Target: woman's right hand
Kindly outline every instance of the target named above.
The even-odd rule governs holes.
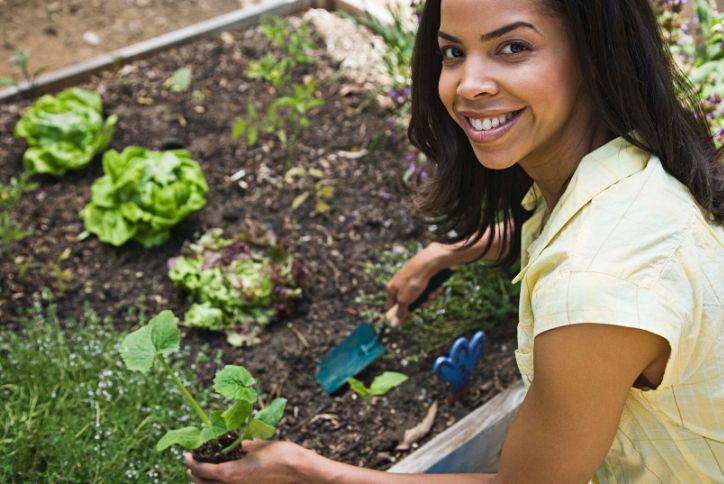
[[[409,316],[409,305],[421,296],[428,284],[431,278],[439,271],[448,267],[448,259],[451,252],[449,248],[440,243],[432,243],[420,251],[407,261],[404,265],[386,284],[387,298],[385,306],[387,310],[397,305],[396,311],[390,315],[390,324],[395,327]],[[429,296],[428,300],[433,299],[438,296],[443,288],[439,288]]]

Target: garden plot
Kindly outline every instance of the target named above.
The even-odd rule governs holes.
[[[433,400],[440,406],[430,436],[437,434],[518,379],[513,356],[514,323],[490,331],[488,350],[466,394],[450,400],[446,384],[430,376],[433,360],[447,351],[452,339],[427,352],[404,329],[388,331],[383,342],[387,353],[358,377],[366,384],[383,371],[403,371],[410,379],[366,407],[349,389],[328,397],[313,378],[320,358],[367,316],[382,314],[383,285],[364,268],[382,262],[391,271],[391,255],[427,238],[427,230],[413,218],[408,185],[402,181],[408,147],[390,120],[392,104],[380,103],[370,80],[345,75],[340,69],[341,59],[329,57],[323,38],[312,27],[310,34],[316,46],[308,53],[312,63],[301,63],[292,80],[301,85],[316,82],[314,98],[325,102],[307,111],[308,122],[295,135],[278,136],[279,124],[268,132],[259,123],[256,143],[249,143],[247,125],[234,140],[231,132],[240,117],[249,118],[249,101],[263,118],[279,92],[266,81],[246,77],[251,62],[274,50],[258,28],[229,32],[175,48],[95,76],[80,87],[98,92],[103,98],[105,114],[118,116],[115,133],[108,147],[120,152],[127,146],[142,146],[156,150],[183,147],[199,163],[209,188],[205,206],[174,227],[167,242],[147,249],[135,241],[115,248],[86,232],[80,213],[90,200],[92,182],[103,175],[99,156],[87,167],[59,178],[36,175],[37,188],[21,197],[11,216],[31,234],[11,245],[0,263],[0,317],[3,332],[22,332],[22,319],[32,305],[55,306],[60,320],[79,317],[86,303],[101,316],[109,316],[120,336],[139,326],[139,315],[149,316],[168,308],[181,318],[190,305],[185,293],[172,284],[166,263],[211,228],[220,228],[230,238],[251,220],[269,228],[284,247],[304,264],[308,275],[301,283],[303,296],[290,313],[271,322],[251,347],[230,346],[223,333],[184,328],[183,343],[191,348],[188,361],[209,352],[207,363],[199,365],[198,384],[206,386],[221,363],[244,365],[262,383],[259,392],[267,403],[278,396],[288,399],[286,414],[279,424],[277,437],[301,443],[328,457],[384,470],[411,451],[395,450],[405,431],[422,420]],[[0,181],[20,175],[26,143],[9,135],[32,99],[0,105]],[[184,67],[190,70],[189,85],[175,89],[174,74]],[[291,25],[300,26],[300,18],[291,18]],[[4,442],[22,439],[6,435]],[[147,453],[156,453],[146,441]]]

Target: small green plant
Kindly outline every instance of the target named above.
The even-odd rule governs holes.
[[[173,283],[188,292],[193,304],[183,317],[186,326],[209,330],[226,332],[228,341],[235,346],[256,343],[261,332],[270,322],[282,314],[291,312],[294,302],[303,295],[298,283],[307,274],[302,264],[276,243],[275,235],[258,224],[247,221],[245,229],[232,238],[224,238],[221,229],[210,229],[195,243],[185,246],[180,257],[169,259],[169,276]]]
[[[156,361],[170,377],[201,422],[201,427],[189,426],[169,431],[157,442],[156,449],[162,451],[174,445],[179,445],[187,449],[196,449],[208,442],[232,432],[237,435],[232,443],[223,447],[221,452],[227,454],[237,448],[242,440],[254,438],[272,438],[286,405],[286,399],[280,398],[273,400],[269,406],[258,412],[253,411],[257,398],[257,393],[254,388],[256,381],[244,367],[236,365],[227,365],[216,374],[214,381],[214,390],[233,402],[225,411],[218,410],[207,414],[202,408],[166,360],[166,356],[179,350],[180,344],[180,334],[175,317],[171,311],[164,310],[151,319],[148,324],[127,335],[121,343],[120,352],[127,369],[148,373]]]
[[[408,377],[404,374],[397,372],[386,371],[374,378],[369,387],[365,386],[361,381],[352,377],[348,378],[347,381],[350,387],[363,401],[363,434],[366,434],[366,428],[372,404],[372,398],[378,396],[383,396],[396,387],[408,380]]]
[[[311,188],[305,189],[293,199],[291,207],[293,211],[300,207],[313,195],[315,202],[314,212],[318,214],[326,213],[331,208],[329,204],[334,195],[334,187],[329,182],[324,179],[324,174],[321,170],[314,168],[305,169],[303,166],[296,166],[286,171],[284,179],[289,184],[293,184],[297,178],[302,181],[306,186],[312,184]]]
[[[119,246],[131,240],[139,241],[146,248],[161,245],[169,238],[171,228],[190,214],[202,208],[206,202],[205,196],[209,188],[199,165],[186,150],[153,151],[142,147],[130,146],[119,152],[111,149],[104,154],[103,165],[105,175],[95,181],[91,188],[91,200],[82,211],[86,231],[96,234],[102,241]]]
[[[29,235],[29,233],[14,221],[11,216],[11,212],[24,193],[34,190],[37,186],[36,183],[30,181],[30,174],[25,172],[18,178],[14,177],[10,179],[9,184],[0,183],[0,255],[3,255],[10,244],[15,241],[20,240]]]
[[[190,68],[183,67],[185,68],[180,68],[175,71],[170,78],[169,78],[164,82],[164,86],[173,92],[183,92],[187,91],[190,87],[192,79],[192,72]]]
[[[16,48],[13,53],[10,59],[10,63],[15,66],[20,70],[21,74],[25,81],[31,85],[33,85],[36,78],[48,69],[45,65],[33,71],[30,70],[30,57],[26,50],[20,48]],[[15,80],[12,78],[12,84],[16,84]]]
[[[317,87],[316,81],[310,79],[303,83],[291,86],[292,93],[276,98],[268,107],[262,117],[250,101],[247,105],[247,118],[237,118],[232,128],[232,137],[235,139],[245,134],[246,145],[253,146],[258,141],[260,134],[275,134],[281,143],[287,148],[287,166],[291,160],[296,149],[296,145],[303,129],[310,126],[309,114],[313,109],[325,105],[324,101],[318,98],[316,93]]]
[[[103,151],[112,138],[117,119],[114,114],[103,120],[103,104],[100,96],[94,92],[77,88],[70,88],[55,96],[47,94],[39,98],[17,123],[14,130],[15,136],[25,138],[29,146],[23,156],[23,163],[26,171],[61,176],[70,170],[77,170],[87,165],[95,155]]]
[[[307,52],[315,46],[309,34],[309,26],[305,23],[290,35],[287,21],[278,17],[265,17],[262,21],[261,30],[266,39],[279,53],[268,52],[259,60],[250,62],[246,75],[251,79],[260,79],[269,83],[278,97],[265,108],[260,110],[251,102],[247,103],[245,117],[237,118],[232,127],[232,138],[236,139],[243,136],[247,146],[254,146],[262,135],[274,134],[287,149],[287,159],[284,170],[289,169],[302,130],[310,126],[309,114],[313,109],[324,105],[324,101],[317,97],[317,82],[307,77],[302,83],[293,82],[294,75],[299,65],[311,63],[313,58]]]

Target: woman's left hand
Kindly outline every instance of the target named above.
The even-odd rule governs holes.
[[[243,458],[218,464],[198,462],[189,454],[185,454],[185,462],[188,469],[187,474],[195,484],[220,483],[238,484],[247,483],[300,483],[305,482],[304,473],[300,471],[302,465],[308,466],[311,458],[319,456],[315,453],[291,442],[254,440],[242,442],[242,447],[247,453]]]

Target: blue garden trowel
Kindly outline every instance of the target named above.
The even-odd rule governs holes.
[[[356,375],[382,355],[385,351],[380,341],[388,323],[384,322],[378,334],[369,322],[363,322],[355,328],[353,332],[326,354],[320,362],[315,377],[327,394],[331,394],[344,385],[347,379]],[[434,290],[440,287],[452,274],[452,270],[446,269],[432,277],[428,285],[419,298],[409,305],[409,310],[413,311],[423,304]]]

